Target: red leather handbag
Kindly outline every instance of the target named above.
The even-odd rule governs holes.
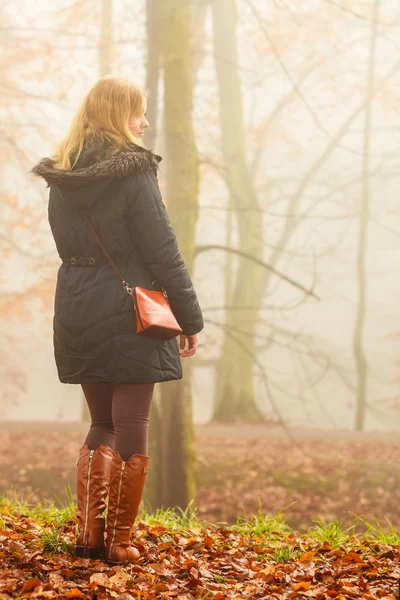
[[[89,226],[96,240],[99,244],[104,254],[126,291],[131,295],[136,316],[136,334],[166,340],[171,339],[183,333],[170,307],[166,291],[151,290],[138,286],[130,287],[124,279],[102,243],[99,236],[84,211],[81,208],[81,213]]]

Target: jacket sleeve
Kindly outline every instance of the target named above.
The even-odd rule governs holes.
[[[140,257],[167,293],[171,308],[184,334],[193,335],[201,331],[204,327],[203,316],[194,287],[178,246],[176,236],[171,224],[165,207],[162,200],[155,174],[146,171],[145,181],[134,198],[129,197],[129,224],[134,245]]]

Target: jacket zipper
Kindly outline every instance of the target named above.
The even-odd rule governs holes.
[[[142,328],[143,330],[144,328],[144,326],[141,317],[138,305],[137,299],[136,288],[134,291],[135,302],[135,306],[139,320],[140,324]]]
[[[111,554],[112,547],[114,542],[117,519],[119,510],[119,506],[121,489],[122,482],[124,470],[125,468],[125,462],[122,462],[122,465],[120,477],[118,492],[117,505],[116,513],[113,526],[113,532],[112,539],[110,547],[110,552]]]
[[[84,527],[83,538],[85,541],[85,536],[87,528],[88,516],[89,495],[90,489],[90,477],[92,464],[92,460],[94,452],[94,450],[90,450],[88,469],[87,480],[86,501],[85,522]]]

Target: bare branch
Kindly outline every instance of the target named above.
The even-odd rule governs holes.
[[[285,306],[287,307],[274,305],[266,306],[232,306],[228,305],[214,306],[207,307],[202,309],[202,313],[203,312],[218,310],[276,310],[292,310],[298,307],[298,303],[289,306]]]
[[[295,342],[303,344],[304,350],[299,347],[295,348],[294,345],[280,341],[275,338],[283,332],[277,328],[271,327],[275,329],[275,333],[268,335],[262,335],[258,334],[254,335],[235,326],[221,323],[212,319],[206,318],[205,322],[212,324],[219,327],[220,325],[226,332],[231,331],[248,338],[253,338],[261,340],[267,343],[257,346],[257,351],[259,352],[264,349],[270,347],[272,343],[283,348],[291,350],[310,358],[319,358],[320,354],[313,352],[307,348],[306,342],[304,339],[300,339],[300,334],[289,332],[285,332],[285,337],[290,338]]]
[[[249,254],[245,253],[238,249],[232,248],[227,247],[222,245],[202,245],[196,247],[195,252],[195,256],[203,252],[211,250],[220,250],[233,253],[241,256],[259,265],[272,272],[279,277],[293,286],[301,290],[306,294],[320,300],[320,299],[313,291],[306,288],[301,284],[281,273],[266,263]]]
[[[364,152],[349,147],[343,144],[338,143],[336,136],[332,135],[328,130],[324,128],[316,113],[304,96],[300,88],[293,78],[279,54],[272,40],[264,21],[255,7],[252,0],[244,0],[249,7],[259,23],[261,30],[264,34],[277,61],[295,90],[299,98],[300,98],[310,114],[318,129],[327,137],[332,141],[336,139],[336,145],[352,155],[363,157]],[[371,96],[374,97],[376,93],[380,92],[380,87],[376,86]],[[370,156],[381,156],[381,154],[374,155],[371,151]],[[400,61],[396,61],[395,67],[397,68]]]
[[[289,439],[297,446],[304,456],[307,456],[311,458],[311,455],[304,450],[304,445],[295,438],[286,424],[280,412],[270,388],[269,381],[263,364],[258,360],[257,355],[249,350],[244,345],[232,332],[227,330],[226,335],[232,339],[242,349],[245,354],[247,354],[258,368],[260,373],[266,394],[277,417],[279,423],[286,433]],[[215,323],[215,325],[224,328],[226,327],[224,325]]]
[[[384,27],[397,27],[400,25],[385,23],[381,22],[372,18],[365,17],[365,16],[336,2],[333,0],[326,0],[324,1],[335,7],[355,17],[365,21],[369,23],[375,22],[375,23]]]

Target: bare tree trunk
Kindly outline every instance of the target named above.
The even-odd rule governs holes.
[[[192,270],[195,246],[195,228],[198,215],[198,159],[192,122],[192,91],[190,29],[190,8],[187,0],[166,0],[160,5],[160,29],[161,57],[164,74],[164,102],[165,148],[167,185],[166,203],[171,221],[178,238],[179,247],[188,269]],[[160,506],[177,506],[185,508],[195,496],[194,464],[195,460],[192,412],[191,377],[192,366],[189,359],[182,359],[183,379],[160,384],[160,394],[151,417],[156,414],[151,426],[151,448],[154,453],[153,478],[157,481],[148,495],[153,508]]]
[[[160,433],[163,429],[161,403],[161,384],[156,384],[154,388],[150,416],[148,454],[151,462],[151,467],[148,472],[143,498],[146,509],[150,512],[162,505],[164,476],[163,471],[163,452],[162,441],[160,438]]]
[[[150,124],[145,137],[145,146],[154,151],[158,133],[158,93],[160,74],[160,46],[159,23],[159,13],[157,0],[146,0],[147,59],[146,87],[150,92],[147,101],[147,118]],[[151,510],[162,505],[163,491],[163,449],[160,437],[162,429],[161,391],[160,385],[156,384],[154,389],[150,417],[148,454],[151,458],[151,467],[148,474],[144,491],[144,503]],[[163,153],[157,148],[157,153]]]
[[[363,344],[367,305],[367,278],[366,267],[368,243],[368,232],[370,212],[370,192],[369,183],[370,141],[372,126],[372,106],[375,72],[375,60],[377,33],[377,25],[380,0],[375,0],[373,16],[371,22],[370,59],[369,58],[367,101],[365,110],[364,129],[362,191],[362,200],[360,214],[360,230],[357,261],[358,302],[355,329],[353,339],[353,344],[356,366],[357,388],[355,424],[355,429],[360,431],[364,430],[367,387],[368,366]]]
[[[112,16],[113,0],[102,0],[101,27],[101,38],[99,48],[99,72],[100,77],[111,73],[112,65]],[[91,420],[90,413],[83,393],[82,391],[81,421],[86,422],[90,422]]]
[[[152,467],[148,474],[145,491],[145,501],[152,509],[160,506],[167,501],[166,482],[166,475],[164,469],[165,462],[172,459],[168,450],[167,440],[160,437],[163,426],[162,401],[161,392],[164,385],[160,384],[155,386],[151,412],[149,435],[149,453],[151,457]],[[157,113],[157,94],[152,86],[158,86],[160,59],[160,33],[154,30],[160,26],[159,3],[154,0],[148,0],[147,5],[148,38],[149,52],[147,79],[147,86],[151,93],[149,97],[148,106],[149,120],[153,119],[154,123]],[[192,32],[191,39],[200,38],[203,29],[207,7],[192,2]],[[164,110],[161,111],[160,125],[154,127],[153,142],[146,142],[147,146],[151,148],[155,146],[157,133],[158,135],[157,151],[166,159],[167,148],[165,146]],[[192,81],[192,89],[195,85],[198,70],[204,57],[200,50],[193,58],[191,69]],[[192,367],[196,364],[193,358],[190,363],[182,361],[185,381],[191,379],[191,375],[188,371],[188,367]],[[188,445],[192,445],[193,435],[189,429],[188,436]],[[188,403],[191,403],[190,386],[187,390]],[[183,417],[192,420],[191,413]],[[189,451],[189,455],[194,459],[194,454]],[[157,70],[157,74],[148,72]],[[194,494],[194,487],[192,486],[192,497]],[[196,40],[194,46],[196,51],[197,44]],[[160,169],[163,171],[163,162]]]
[[[240,250],[261,260],[263,256],[263,224],[257,211],[258,205],[257,195],[247,162],[244,143],[245,137],[243,118],[242,97],[237,65],[236,34],[236,8],[234,0],[216,0],[212,3],[213,17],[214,50],[220,99],[220,111],[223,155],[228,187],[230,194],[230,205],[236,208],[250,208],[249,212],[241,212],[238,224]],[[230,335],[225,335],[218,371],[213,420],[226,421],[242,420],[251,421],[261,421],[263,417],[255,401],[253,377],[253,355],[255,351],[255,336],[258,319],[258,308],[250,310],[228,311],[226,317],[226,324],[228,331],[239,330],[244,333],[234,332],[240,344]],[[233,306],[260,306],[262,299],[262,269],[245,258],[240,257],[231,302]]]
[[[197,79],[197,75],[205,56],[203,52],[203,42],[205,34],[205,19],[207,14],[208,6],[206,3],[199,3],[198,0],[191,0],[190,4],[191,6],[191,13],[192,17],[191,22],[191,31],[192,49],[193,53],[192,58],[192,89],[194,89]]]
[[[206,13],[208,8],[206,4],[200,4],[195,0],[191,0],[190,4],[191,10],[191,36],[193,51],[191,64],[192,82],[192,89],[194,90],[196,83],[198,71],[205,56],[202,52],[202,47],[201,40],[204,35],[204,28]],[[160,34],[155,32],[155,27],[159,27],[159,11],[160,3],[156,0],[148,0],[147,5],[148,39],[149,51],[148,69],[156,69],[156,61],[159,64],[159,56]],[[156,135],[158,130],[159,132],[157,147],[157,152],[162,156],[166,156],[165,139],[164,116],[163,108],[160,115],[159,124],[155,114],[149,111],[149,107],[156,106],[156,100],[151,98],[157,93],[153,91],[156,81],[156,77],[154,73],[151,77],[148,72],[147,77],[147,86],[153,94],[149,97],[148,110],[150,118],[154,120],[154,130],[156,130],[153,136],[146,134],[146,147],[153,148],[156,143]],[[157,61],[156,60],[156,54],[158,54]]]
[[[157,120],[158,110],[158,93],[160,65],[160,50],[159,27],[159,2],[156,0],[146,0],[146,11],[147,19],[146,23],[147,37],[147,62],[146,87],[150,92],[147,103],[147,118],[150,124],[146,134],[146,147],[150,149],[154,150],[156,144],[158,124]]]

